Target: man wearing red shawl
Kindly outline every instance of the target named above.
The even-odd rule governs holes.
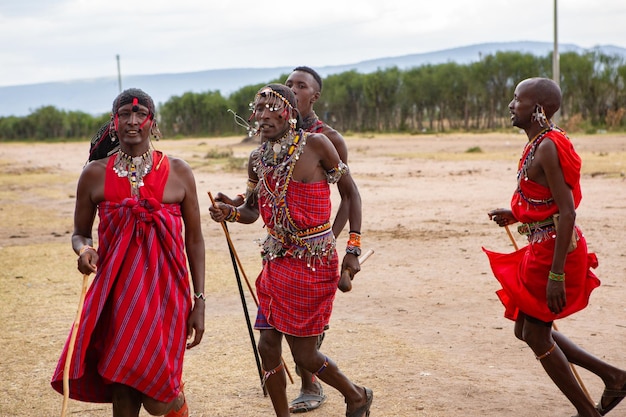
[[[601,284],[590,269],[597,266],[596,254],[588,253],[586,241],[580,228],[575,224],[576,210],[581,200],[580,175],[581,161],[565,133],[551,122],[551,118],[561,105],[561,90],[554,81],[543,78],[530,78],[519,83],[509,106],[513,125],[524,130],[529,140],[523,151],[518,168],[517,186],[511,201],[511,209],[496,209],[489,212],[489,218],[502,227],[521,222],[518,231],[528,236],[528,245],[510,254],[500,254],[485,250],[495,276],[503,287],[497,293],[505,308],[505,317],[515,321],[515,336],[529,345],[546,372],[577,410],[580,417],[603,416],[615,407],[626,395],[626,372],[603,361],[582,349],[564,335],[552,328],[553,320],[565,317],[586,307],[592,291]],[[599,403],[595,405],[588,399],[568,363],[578,365],[599,376],[605,384],[605,390]]]
[[[369,417],[373,394],[371,390],[354,384],[338,368],[336,364],[320,352],[317,346],[318,338],[329,321],[339,278],[339,267],[334,235],[330,223],[331,208],[329,183],[337,183],[342,199],[358,199],[358,191],[353,181],[339,181],[349,168],[341,160],[332,142],[322,133],[307,133],[303,131],[293,92],[286,85],[270,84],[257,93],[252,108],[262,141],[261,145],[251,153],[248,167],[248,186],[244,202],[238,208],[220,201],[210,208],[211,216],[217,222],[230,221],[250,224],[261,216],[269,233],[262,244],[263,268],[256,281],[259,309],[255,326],[260,332],[258,347],[264,370],[264,382],[271,399],[277,417],[288,417],[290,413],[286,392],[286,378],[281,357],[282,337],[286,338],[297,366],[308,371],[343,394],[347,406],[346,413],[348,417]],[[361,269],[359,264],[361,215],[360,204],[348,204],[350,210],[348,214],[351,232],[341,270],[349,269],[354,275]]]
[[[94,160],[86,165],[78,181],[72,245],[78,256],[78,270],[84,274],[96,273],[93,282],[86,295],[82,319],[79,325],[69,373],[70,398],[91,402],[112,402],[113,417],[137,417],[142,406],[151,415],[174,417],[188,416],[188,410],[181,384],[184,350],[200,343],[204,330],[204,281],[205,255],[195,181],[189,164],[150,148],[149,134],[160,135],[155,119],[153,100],[140,89],[128,89],[114,100],[109,134],[119,142],[119,151],[101,159]],[[51,383],[55,390],[62,392],[63,371],[68,347],[67,342]],[[96,210],[99,216],[98,249],[93,248],[92,231]],[[194,293],[193,303],[187,267],[188,258]],[[185,347],[186,339],[194,337]]]

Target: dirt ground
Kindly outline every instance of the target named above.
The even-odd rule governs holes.
[[[515,184],[516,165],[526,137],[513,131],[504,133],[427,136],[347,136],[351,168],[363,200],[363,247],[375,251],[353,283],[353,291],[337,294],[331,325],[322,348],[354,382],[374,389],[373,417],[570,416],[576,413],[538,364],[530,350],[513,336],[513,323],[503,318],[503,309],[494,292],[498,289],[481,246],[501,252],[513,250],[506,232],[487,220],[490,209],[507,205]],[[32,144],[0,143],[0,387],[0,416],[60,416],[62,397],[50,388],[49,381],[77,310],[81,279],[70,244],[76,182],[87,155],[88,143]],[[222,229],[208,217],[208,191],[234,194],[244,190],[246,174],[240,166],[252,148],[237,138],[215,139],[161,140],[156,147],[188,161],[194,169],[203,212],[207,259],[207,291],[206,332],[202,344],[186,353],[184,373],[188,401],[192,417],[273,415],[269,398],[263,396],[239,295]],[[584,161],[582,185],[584,197],[577,218],[601,264],[596,271],[603,285],[593,293],[588,309],[558,323],[560,330],[597,355],[626,369],[625,281],[626,275],[623,229],[626,219],[626,135],[603,135],[572,137]],[[264,235],[259,221],[253,225],[228,225],[247,277],[252,286],[260,266],[256,239]],[[310,416],[323,417],[345,415],[342,396],[326,385],[328,401]],[[90,404],[70,401],[68,416],[111,416],[110,404]],[[578,370],[589,392],[598,399],[603,388],[601,381],[587,371]],[[235,162],[206,157],[226,148],[234,151]],[[293,363],[286,344],[283,355],[294,378]],[[297,395],[298,381],[287,387],[290,399]],[[610,415],[626,416],[626,401]],[[247,307],[254,316],[255,304],[247,294]],[[348,237],[344,231],[339,246]]]

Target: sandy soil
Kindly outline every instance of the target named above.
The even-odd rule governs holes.
[[[488,221],[487,210],[507,205],[515,183],[515,166],[526,137],[514,133],[477,135],[348,137],[351,169],[362,193],[364,219],[363,246],[376,250],[355,279],[352,292],[337,294],[331,326],[322,349],[350,378],[375,390],[372,417],[571,416],[574,410],[547,377],[528,348],[513,337],[512,323],[502,317],[503,310],[494,292],[498,288],[480,246],[499,251],[513,250],[506,233]],[[49,381],[76,312],[81,280],[70,245],[75,186],[87,153],[88,144],[1,144],[0,149],[0,381],[0,416],[60,416],[62,397],[50,388]],[[202,344],[186,354],[184,377],[191,416],[251,416],[272,415],[270,399],[263,396],[223,232],[208,216],[208,191],[235,194],[244,188],[246,172],[222,161],[204,158],[209,152],[229,147],[243,162],[251,148],[238,138],[162,141],[155,146],[189,161],[194,169],[203,210],[207,257],[207,331]],[[596,272],[604,284],[593,293],[588,309],[557,324],[561,330],[587,349],[608,360],[626,368],[622,347],[626,344],[624,313],[626,263],[623,247],[623,228],[626,218],[626,135],[578,136],[572,138],[585,163],[582,182],[584,197],[577,218],[601,263]],[[264,235],[259,221],[253,225],[231,225],[229,230],[252,285],[260,266],[255,239]],[[320,417],[343,415],[345,410],[342,396],[327,385],[328,402],[310,415]],[[88,404],[70,401],[68,416],[110,416],[110,404]],[[578,370],[593,398],[600,398],[602,382],[585,370]],[[285,343],[284,357],[294,378],[293,363]],[[295,397],[300,385],[288,384],[289,397]],[[626,402],[611,414],[626,416]],[[248,294],[248,307],[252,313],[255,305]]]

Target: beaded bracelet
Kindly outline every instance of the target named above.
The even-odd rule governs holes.
[[[79,251],[79,257],[88,250],[91,250],[95,251],[97,250],[93,247],[88,245],[84,245]]]
[[[241,214],[237,207],[232,207],[230,212],[228,216],[225,219],[225,221],[232,222],[237,222],[239,219]]]
[[[205,295],[201,292],[199,293],[194,293],[194,299],[200,299],[204,301],[206,301],[206,299]]]
[[[356,232],[350,232],[349,235],[349,239],[347,243],[347,246],[352,247],[360,247],[361,245],[361,237],[360,233]]]
[[[553,281],[560,282],[564,282],[565,280],[565,275],[564,273],[558,274],[551,271],[550,270],[548,277],[548,279]]]

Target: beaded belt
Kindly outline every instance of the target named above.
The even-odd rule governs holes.
[[[528,236],[528,243],[537,243],[547,239],[556,237],[556,229],[555,224],[552,217],[551,217],[542,221],[529,223],[525,223],[518,226],[518,233]]]
[[[542,221],[529,223],[524,223],[517,227],[518,233],[524,235],[529,236],[534,233],[545,229],[550,227],[554,227],[554,222],[551,216],[550,218],[546,219]]]
[[[317,235],[325,234],[329,230],[331,229],[331,225],[329,221],[327,223],[317,226],[304,230],[296,232],[295,234],[298,238],[302,238],[304,239],[314,237]],[[274,237],[278,237],[276,232],[273,228],[268,228],[268,233]]]

